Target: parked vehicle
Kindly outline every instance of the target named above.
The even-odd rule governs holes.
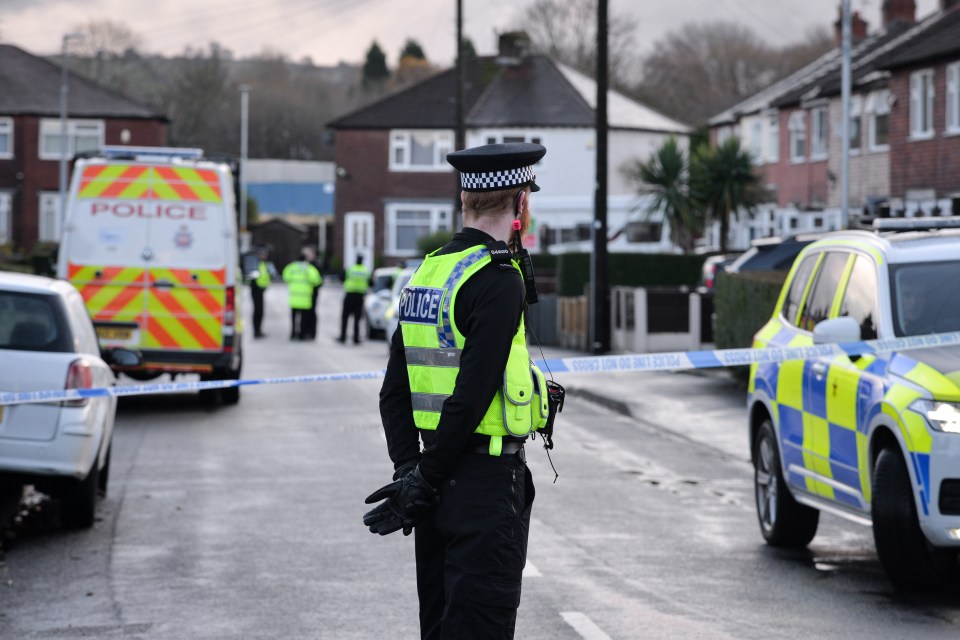
[[[729,265],[742,255],[741,251],[736,253],[720,254],[708,256],[704,261],[702,267],[701,278],[697,289],[702,293],[712,292],[715,284],[717,274],[721,272]]]
[[[387,326],[385,334],[387,345],[387,352],[389,353],[393,335],[399,326],[399,302],[402,291],[416,270],[415,268],[404,268],[399,271],[395,277],[393,285],[391,289],[390,302],[386,315]]]
[[[241,277],[232,171],[227,164],[204,159],[199,149],[108,147],[98,156],[77,160],[70,188],[64,232],[59,253],[58,276],[74,284],[83,296],[105,352],[118,347],[141,350],[144,359],[137,367],[114,368],[141,381],[168,374],[196,373],[204,380],[239,379],[242,366]],[[228,405],[239,401],[240,387],[200,392],[208,400],[219,396]]]
[[[895,588],[916,591],[947,584],[956,569],[960,533],[960,346],[939,347],[752,365],[748,389],[749,431],[755,475],[756,508],[762,535],[771,546],[804,547],[815,537],[821,510],[872,526],[878,557]],[[754,347],[795,347],[960,330],[960,227],[960,218],[923,220],[878,221],[881,232],[849,231],[831,234],[803,249],[790,272],[771,320],[755,335]],[[912,230],[889,233],[885,223],[908,223]]]
[[[396,273],[400,271],[400,267],[383,267],[374,270],[371,278],[372,282],[370,287],[364,298],[364,312],[368,339],[383,337],[387,326],[386,312],[389,307],[391,298],[391,289]]]
[[[106,493],[109,475],[116,397],[105,396],[78,400],[0,406],[0,487],[18,492],[24,484],[33,484],[59,501],[62,524],[71,528],[85,528],[93,525],[97,495]],[[108,361],[101,357],[95,330],[79,292],[69,283],[38,276],[0,272],[0,391],[13,392],[109,387],[115,385],[115,376]],[[135,366],[139,363],[138,353],[118,349],[111,352],[112,364]]]
[[[789,271],[796,257],[805,247],[823,236],[823,234],[806,234],[808,235],[792,236],[784,239],[778,238],[765,238],[753,241],[750,248],[726,266],[725,271],[729,273],[736,273],[748,271]]]

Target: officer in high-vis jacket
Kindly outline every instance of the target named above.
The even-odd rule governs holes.
[[[399,311],[400,331],[395,332],[380,397],[380,409],[395,481],[370,495],[366,503],[381,503],[363,516],[370,531],[384,535],[403,529],[405,535],[414,529],[421,638],[513,639],[535,487],[525,462],[524,441],[547,422],[548,406],[543,375],[530,362],[524,331],[525,284],[508,243],[517,242],[530,224],[530,193],[537,191],[533,167],[547,151],[541,145],[522,143],[488,145],[450,153],[446,159],[461,172],[461,197],[464,226],[444,247],[427,256],[402,292]]]

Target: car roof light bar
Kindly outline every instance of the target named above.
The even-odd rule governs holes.
[[[175,159],[196,160],[203,158],[203,150],[196,148],[158,147],[114,146],[109,145],[101,148],[99,156],[112,159],[157,160],[171,160]]]
[[[960,228],[960,216],[950,216],[948,217],[925,217],[903,218],[894,219],[888,218],[876,218],[873,222],[873,228],[875,232],[890,231],[916,231]]]

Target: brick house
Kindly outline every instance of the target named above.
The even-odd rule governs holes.
[[[848,223],[841,209],[842,190],[841,175],[842,141],[840,137],[842,114],[841,87],[840,20],[835,23],[838,47],[799,71],[710,120],[713,140],[736,134],[753,152],[774,198],[759,208],[759,214],[732,231],[731,246],[746,247],[753,238],[838,229]],[[904,80],[896,69],[927,63],[932,57],[948,57],[960,34],[954,25],[957,0],[941,0],[940,10],[918,22],[914,0],[884,0],[883,5],[883,30],[868,36],[866,23],[857,15],[853,16],[851,68],[852,74],[849,175],[851,219],[867,219],[890,212],[895,193],[930,196],[929,208],[933,207],[931,187],[895,186],[898,165],[910,167],[916,172],[925,171],[899,155],[908,138],[909,79]],[[949,129],[943,128],[924,145],[910,147],[913,151],[945,159],[954,148]],[[948,62],[940,61],[940,82],[947,86]],[[939,183],[938,193],[957,188]],[[935,170],[949,175],[950,170],[943,166]],[[719,243],[714,229],[712,244]],[[924,45],[929,39],[940,44]]]
[[[889,84],[893,104],[890,110],[890,208],[894,215],[937,214],[960,215],[960,9],[960,1],[945,2],[951,10],[916,37],[889,52],[876,65],[890,75]]]
[[[27,252],[38,242],[58,242],[61,229],[61,218],[59,197],[59,162],[61,155],[61,124],[59,116],[61,73],[59,66],[14,46],[3,44],[0,48],[0,247]],[[159,146],[165,144],[168,118],[126,97],[72,74],[68,78],[67,139],[68,159],[77,153],[95,150],[106,144],[114,145]]]
[[[458,176],[444,158],[454,147],[455,107],[455,71],[449,69],[334,121],[337,174],[335,210],[334,253],[350,265],[358,253],[388,265],[416,256],[416,241],[421,235],[454,228],[459,195]],[[496,142],[528,141],[544,144],[549,151],[537,167],[537,182],[542,188],[533,205],[534,231],[524,242],[532,250],[577,250],[589,244],[590,223],[593,219],[595,88],[593,81],[545,56],[527,53],[523,34],[503,34],[498,55],[473,58],[464,64],[464,110],[467,147]],[[662,222],[636,219],[637,190],[617,169],[632,158],[646,158],[672,135],[684,142],[691,129],[615,92],[610,92],[608,110],[610,123],[609,144],[608,220],[611,230],[628,229],[610,244],[611,250],[674,251]]]

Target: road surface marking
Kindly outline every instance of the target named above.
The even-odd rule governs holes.
[[[563,619],[585,640],[611,640],[611,638],[597,626],[585,615],[579,612],[560,612]]]

